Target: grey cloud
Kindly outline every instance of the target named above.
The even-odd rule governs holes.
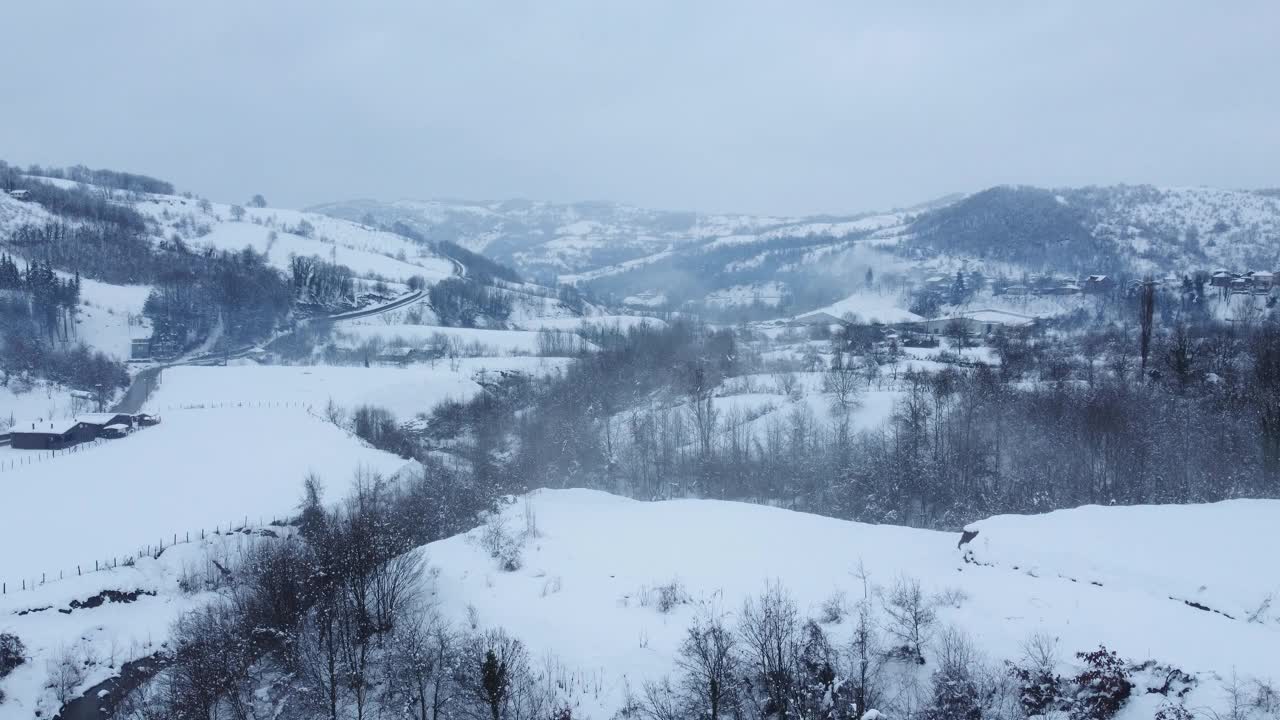
[[[23,163],[85,164],[151,172],[218,199],[236,200],[261,191],[276,203],[296,206],[356,196],[605,199],[666,208],[784,213],[843,212],[900,205],[996,183],[1068,184],[1138,182],[1246,187],[1280,184],[1280,109],[1278,4],[1165,2],[938,3],[766,2],[268,2],[9,3],[2,15],[7,72],[0,74],[0,157]]]

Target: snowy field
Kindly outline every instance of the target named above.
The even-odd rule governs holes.
[[[443,359],[434,364],[413,364],[402,367],[302,366],[268,366],[248,365],[221,367],[172,367],[162,372],[158,389],[147,404],[148,409],[159,413],[175,407],[228,403],[309,405],[320,414],[330,401],[348,410],[364,403],[384,407],[405,421],[447,400],[466,401],[482,389],[477,382],[487,374],[515,371],[541,376],[564,367],[571,361],[566,359],[521,357],[516,358],[465,358],[452,362]]]
[[[424,552],[438,572],[432,590],[443,614],[463,626],[473,611],[481,626],[502,626],[529,644],[534,659],[550,655],[573,678],[591,678],[590,691],[574,684],[574,715],[609,718],[620,705],[627,690],[671,671],[676,649],[690,621],[703,613],[722,614],[731,624],[744,599],[776,580],[794,597],[803,617],[818,617],[820,604],[837,592],[861,598],[862,584],[854,575],[861,562],[873,585],[888,586],[902,575],[918,578],[928,593],[954,591],[953,601],[938,607],[940,623],[962,627],[993,661],[1018,658],[1026,638],[1042,631],[1058,638],[1065,655],[1104,644],[1133,660],[1157,659],[1198,674],[1204,684],[1187,705],[1220,701],[1214,674],[1280,678],[1279,627],[1235,621],[1165,597],[1162,577],[1147,583],[1142,557],[1094,541],[1123,534],[1136,517],[1159,537],[1206,526],[1210,532],[1225,515],[1217,505],[1173,508],[1115,508],[1107,516],[1029,517],[1006,539],[1009,521],[993,522],[983,530],[993,544],[1009,545],[1024,557],[1052,565],[1074,538],[1082,538],[1081,553],[1111,555],[1115,566],[1132,573],[1126,584],[1098,586],[1000,565],[988,567],[964,562],[957,534],[862,524],[747,504],[699,500],[644,503],[586,490],[535,492],[530,510],[517,503],[505,513],[508,530],[522,532],[528,516],[536,518],[537,535],[526,542],[521,570],[503,573],[478,544],[479,531],[427,545]],[[1213,541],[1206,532],[1204,551],[1181,558],[1183,578],[1220,578],[1214,566],[1251,567],[1260,572],[1274,566],[1264,536],[1248,537],[1265,519],[1280,517],[1280,501],[1253,501],[1258,507],[1239,517],[1242,530]],[[689,600],[665,615],[648,603],[657,587],[674,581],[681,583]],[[1138,697],[1121,718],[1150,718],[1157,703],[1150,697]],[[847,643],[851,629],[827,624],[833,643]]]
[[[344,431],[299,409],[228,408],[164,412],[162,423],[124,438],[0,473],[6,518],[0,525],[0,578],[12,587],[25,578],[56,577],[59,571],[74,573],[76,566],[130,553],[173,535],[253,519],[287,516],[296,508],[305,476],[315,471],[332,490],[331,495],[341,497],[357,468],[389,474],[406,464],[400,458],[368,447]],[[6,455],[27,455],[32,451],[6,450]]]

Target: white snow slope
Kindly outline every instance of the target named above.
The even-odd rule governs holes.
[[[428,561],[438,570],[431,582],[442,613],[461,626],[473,609],[481,626],[502,626],[528,644],[535,658],[552,654],[566,676],[592,679],[571,687],[574,716],[611,717],[629,688],[638,692],[644,682],[672,671],[676,649],[690,621],[703,612],[724,614],[731,625],[744,600],[777,580],[792,594],[804,616],[817,617],[819,605],[837,590],[861,598],[862,584],[854,575],[861,563],[874,586],[890,586],[901,576],[915,577],[931,594],[950,589],[961,591],[959,603],[938,607],[940,622],[964,629],[993,661],[1019,658],[1023,641],[1038,631],[1059,638],[1064,655],[1105,645],[1132,660],[1156,659],[1200,675],[1208,699],[1218,688],[1210,674],[1280,678],[1280,624],[1231,619],[1168,599],[1168,580],[1176,576],[1183,587],[1204,583],[1219,604],[1252,604],[1259,583],[1230,581],[1230,573],[1276,576],[1273,549],[1280,545],[1280,501],[1248,501],[1201,506],[1088,509],[1017,519],[996,518],[978,525],[984,554],[1006,548],[1045,570],[1038,573],[1003,563],[987,566],[966,562],[957,534],[855,523],[760,506],[716,501],[638,502],[588,490],[543,491],[531,495],[531,511],[516,503],[505,512],[507,528],[522,531],[531,512],[538,532],[525,546],[522,570],[504,573],[476,542],[481,530],[425,546]],[[675,580],[682,583],[691,601],[664,615],[646,601],[656,587]],[[1099,585],[1061,578],[1052,568],[1077,569],[1099,558]],[[1197,552],[1159,557],[1161,539],[1187,532]],[[828,624],[833,643],[847,643],[850,629]],[[1153,549],[1143,554],[1132,540],[1140,534]],[[1121,547],[1110,546],[1108,539],[1130,541]]]
[[[330,487],[332,496],[342,496],[357,469],[392,474],[406,463],[398,457],[368,447],[342,430],[298,408],[235,408],[165,411],[161,425],[143,429],[128,436],[50,458],[44,453],[5,449],[6,462],[16,456],[38,457],[42,460],[0,472],[0,488],[6,517],[0,524],[0,579],[10,588],[42,577],[56,578],[60,572],[74,575],[77,565],[92,567],[94,561],[127,555],[186,532],[264,518],[289,516],[296,508],[305,476],[313,471]]]

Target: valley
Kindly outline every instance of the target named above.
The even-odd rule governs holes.
[[[245,717],[370,716],[440,692],[440,711],[531,718],[686,718],[708,698],[695,668],[716,653],[743,716],[773,702],[835,717],[915,716],[938,704],[946,682],[966,682],[976,712],[993,717],[1075,716],[1089,699],[1089,672],[1105,672],[1126,691],[1116,718],[1142,718],[1179,708],[1247,707],[1237,719],[1265,717],[1275,678],[1279,586],[1270,556],[1277,499],[1275,285],[1274,199],[1245,192],[1119,188],[1053,191],[999,188],[894,212],[833,218],[701,216],[598,204],[341,202],[304,212],[212,202],[187,193],[140,192],[24,172],[7,176],[44,199],[0,195],[4,315],[0,431],[82,421],[97,410],[148,414],[157,424],[48,451],[0,447],[0,489],[11,518],[0,525],[0,640],[20,643],[20,661],[1,680],[0,718],[57,717],[85,711],[124,718],[236,708]],[[499,658],[507,678],[502,696],[485,695],[483,671]],[[785,664],[790,690],[760,684],[769,662]],[[88,221],[76,202],[118,219]],[[790,649],[770,660],[760,638]],[[129,667],[128,694],[111,682]],[[325,657],[351,676],[325,675]]]

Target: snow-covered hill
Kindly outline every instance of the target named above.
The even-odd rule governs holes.
[[[1280,502],[1248,501],[1181,507],[1086,508],[1043,516],[992,519],[978,524],[971,550],[957,549],[958,534],[854,523],[760,506],[704,500],[644,503],[584,490],[537,491],[526,503],[514,503],[503,517],[508,533],[527,533],[520,570],[504,573],[482,547],[483,529],[426,546],[423,551],[435,570],[430,589],[446,618],[460,625],[500,626],[527,642],[535,657],[551,656],[565,677],[592,679],[570,687],[575,716],[611,717],[628,693],[672,670],[677,648],[692,619],[711,612],[733,622],[745,599],[777,581],[794,599],[803,617],[819,619],[832,597],[852,602],[864,597],[859,573],[866,573],[873,588],[887,588],[903,577],[918,579],[937,603],[938,622],[967,632],[991,661],[1020,658],[1024,642],[1037,632],[1056,638],[1063,652],[1062,672],[1071,670],[1070,653],[1103,645],[1134,661],[1155,660],[1189,671],[1201,682],[1188,705],[1220,706],[1220,678],[1280,678],[1280,618],[1272,611],[1251,622],[1243,613],[1230,618],[1187,605],[1176,588],[1233,608],[1254,607],[1280,590],[1267,549],[1279,543]],[[852,628],[838,622],[823,623],[833,643],[847,644]],[[679,587],[677,603],[665,613],[656,606],[661,587]],[[1150,716],[1156,699],[1138,698],[1132,717]],[[1140,536],[1148,552],[1138,552],[1134,540]]]
[[[1003,675],[1003,660],[1020,661],[1033,635],[1058,648],[1056,670],[1067,677],[1080,670],[1073,653],[1104,645],[1135,665],[1154,660],[1156,669],[1133,675],[1139,687],[1121,710],[1119,720],[1151,718],[1162,703],[1180,699],[1149,690],[1171,679],[1189,690],[1180,702],[1210,717],[1224,713],[1231,702],[1223,686],[1280,679],[1280,619],[1273,610],[1229,616],[1186,603],[1185,591],[1224,608],[1254,608],[1280,590],[1267,553],[1280,541],[1280,502],[1255,500],[1202,505],[1084,508],[1037,516],[1001,516],[974,524],[978,536],[959,546],[959,534],[855,523],[762,506],[709,500],[638,502],[592,490],[541,490],[511,502],[497,518],[472,531],[415,549],[431,566],[420,587],[448,623],[468,632],[500,627],[527,645],[533,665],[577,717],[609,718],[643,692],[646,683],[677,672],[677,650],[692,622],[714,617],[733,628],[745,603],[774,583],[795,603],[801,622],[813,618],[838,648],[851,643],[857,603],[866,602],[879,634],[892,624],[884,609],[890,587],[918,580],[936,617],[927,633],[924,665],[899,661],[879,671],[878,681],[900,693],[881,700],[910,706],[937,667],[948,629],[968,635],[979,655],[969,661]],[[246,546],[290,530],[278,527],[265,537],[237,533],[169,547],[160,557],[0,596],[0,630],[22,638],[29,660],[0,683],[9,698],[0,705],[0,718],[26,718],[58,707],[52,680],[64,656],[87,665],[72,688],[74,696],[116,671],[122,663],[162,649],[179,614],[214,600],[217,594],[199,590],[216,570],[243,560]],[[518,570],[504,571],[485,547],[496,532],[522,544]],[[113,592],[128,596],[94,606],[84,602]]]

